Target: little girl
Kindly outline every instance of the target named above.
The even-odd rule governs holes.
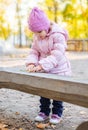
[[[28,24],[29,28],[34,34],[33,42],[32,47],[27,58],[26,63],[27,70],[30,72],[42,72],[40,71],[47,73],[61,75],[65,76],[71,74],[71,69],[70,64],[65,54],[65,49],[66,51],[67,46],[66,42],[68,37],[67,33],[65,30],[55,23],[51,23],[43,11],[37,8],[33,8],[28,19]],[[50,99],[42,97],[40,99],[40,111],[35,119],[35,121],[39,121],[39,122],[49,119],[49,115],[51,111],[50,108]],[[63,102],[61,101],[57,101],[53,100],[52,105],[53,105],[52,112],[50,119],[50,123],[55,124],[59,123],[63,112]]]

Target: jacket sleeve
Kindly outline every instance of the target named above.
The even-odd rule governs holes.
[[[45,58],[43,58],[43,59],[39,61],[39,63],[43,68],[46,72],[48,72],[52,69],[60,65],[62,63],[60,62],[65,62],[64,52],[65,52],[67,46],[66,43],[65,38],[63,34],[61,34],[57,33],[59,34],[54,34],[53,39],[53,49],[51,51],[50,55]]]
[[[33,64],[37,65],[38,63],[38,59],[39,53],[37,49],[36,41],[34,39],[34,41],[30,50],[28,57],[26,59],[26,63],[25,61],[26,65],[29,64]]]

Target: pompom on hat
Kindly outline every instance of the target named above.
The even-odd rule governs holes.
[[[47,31],[48,30],[50,26],[50,22],[45,13],[41,10],[36,7],[34,8],[33,8],[28,19],[28,25],[29,29],[33,32],[37,32],[45,30]]]

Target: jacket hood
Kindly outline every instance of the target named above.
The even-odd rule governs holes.
[[[59,25],[55,23],[51,23],[51,31],[46,35],[48,36],[54,33],[60,33],[64,35],[66,41],[67,41],[69,36],[68,37],[68,33],[64,28],[60,27],[59,26]]]

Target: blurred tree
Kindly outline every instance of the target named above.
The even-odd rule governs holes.
[[[58,22],[58,16],[60,12],[59,11],[59,1],[57,0],[49,0],[51,1],[47,0],[44,0],[43,4],[44,4],[43,8],[46,12],[50,19],[56,22]],[[42,8],[41,4],[42,6],[42,2],[39,2],[39,4]]]
[[[88,25],[86,21],[87,21],[88,15],[87,17],[88,13],[87,14],[88,10],[88,7],[86,7],[86,1],[88,0],[82,1],[84,0],[71,0],[73,1],[67,0],[68,1],[63,0],[65,5],[65,7],[63,11],[62,9],[63,21],[67,23],[67,29],[69,30],[71,38],[87,38],[88,36],[88,32],[87,34],[88,30]]]
[[[26,46],[29,46],[30,47],[32,42],[33,36],[33,32],[31,32],[28,28],[28,26],[26,26],[24,30],[26,37]],[[29,43],[29,41],[30,41],[30,42]]]
[[[6,9],[11,3],[11,1],[10,0],[6,1],[8,0],[0,0],[0,38],[4,39],[4,40],[8,39],[9,35],[10,37],[11,31],[10,25],[7,18],[6,17]]]
[[[58,23],[58,22],[62,22],[62,24],[65,24],[67,29],[68,29],[70,36],[70,38],[88,38],[88,0],[58,0],[60,1],[56,0],[50,0],[52,1],[47,0],[44,0],[44,1],[39,3],[39,6],[42,7],[41,5],[43,4],[44,5],[43,8],[51,20],[53,20]]]
[[[18,22],[17,21],[18,27],[18,36],[19,36],[18,38],[19,42],[18,40],[19,44],[19,47],[22,47],[22,25],[21,24],[22,20],[21,7],[22,0],[16,0],[16,14],[15,18],[16,18]]]

